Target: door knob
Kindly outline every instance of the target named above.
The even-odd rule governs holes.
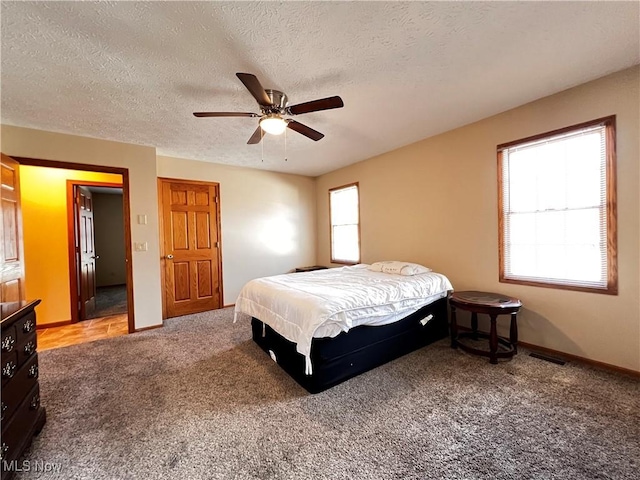
[[[165,257],[168,259],[172,259],[174,258],[172,254],[170,254]]]

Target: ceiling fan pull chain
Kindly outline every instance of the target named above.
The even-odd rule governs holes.
[[[287,130],[286,128],[284,134],[285,152],[285,162],[288,161],[287,154]]]
[[[264,141],[261,141],[261,161],[264,162]],[[264,136],[262,130],[261,130],[260,134],[262,139]]]

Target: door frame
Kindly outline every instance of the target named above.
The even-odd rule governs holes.
[[[67,216],[68,238],[69,269],[70,279],[71,318],[71,323],[76,323],[84,319],[80,319],[80,313],[79,302],[80,304],[79,291],[80,265],[75,247],[79,239],[78,237],[79,229],[75,198],[75,187],[83,186],[86,187],[96,186],[123,189],[123,205],[124,203],[124,191],[123,184],[116,183],[76,180],[67,180]]]
[[[220,182],[212,182],[163,177],[157,177],[158,197],[159,227],[159,240],[161,268],[162,306],[162,316],[163,320],[167,320],[166,289],[166,277],[165,273],[166,267],[166,258],[164,240],[164,219],[162,187],[164,182],[171,182],[196,185],[215,186],[217,190],[216,212],[217,220],[216,228],[219,234],[218,263],[218,275],[220,303],[220,308],[224,308],[222,257],[222,237],[220,207],[221,199]]]
[[[131,222],[129,170],[123,167],[115,167],[41,159],[25,157],[11,157],[21,165],[84,171],[118,174],[122,176],[123,202],[125,245],[126,275],[128,330],[129,334],[135,331],[133,276]],[[72,323],[78,322],[78,314],[72,303],[71,306]],[[73,280],[74,276],[71,270],[70,265],[70,275]],[[89,184],[92,182],[82,181],[80,183]],[[77,286],[76,289],[72,292],[77,292]]]

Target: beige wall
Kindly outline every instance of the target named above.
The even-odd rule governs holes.
[[[126,262],[123,213],[123,194],[93,193],[92,195],[94,212],[95,250],[99,257],[96,263],[96,283],[98,287],[105,286],[122,285],[126,283]]]
[[[253,278],[284,273],[295,267],[314,264],[316,258],[315,243],[315,182],[312,178],[175,158],[158,156],[158,176],[171,178],[218,182],[220,187],[224,305],[234,304],[240,290],[245,283]]]
[[[129,172],[132,238],[133,242],[148,242],[148,251],[133,251],[133,280],[135,327],[140,328],[162,324],[158,227],[158,216],[155,148],[134,145],[10,126],[1,125],[0,149],[7,155],[79,163],[127,168]],[[147,214],[148,224],[140,225],[135,222],[138,214]]]
[[[457,290],[474,289],[503,292],[520,298],[526,306],[519,317],[520,340],[640,372],[640,284],[639,191],[640,69],[636,67],[534,102],[501,114],[376,157],[317,178],[318,234],[318,264],[328,264],[330,257],[329,249],[328,188],[359,181],[361,201],[362,262],[394,259],[420,262],[446,274]],[[617,114],[619,296],[614,296],[498,283],[497,174],[496,145],[605,116]]]
[[[20,166],[20,192],[23,228],[26,298],[43,300],[38,308],[37,325],[71,321],[68,235],[67,186],[67,180],[79,180],[99,182],[121,183],[122,175],[29,166]]]

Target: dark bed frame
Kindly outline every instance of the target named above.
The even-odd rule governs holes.
[[[311,393],[318,393],[374,368],[443,338],[448,336],[447,298],[443,298],[424,307],[401,320],[384,326],[359,326],[332,338],[313,338],[311,349],[312,375],[305,375],[305,357],[296,351],[296,344],[286,339],[258,319],[252,317],[252,329],[253,339],[263,350],[271,355],[282,368],[304,388]],[[434,317],[424,322],[431,314]]]

